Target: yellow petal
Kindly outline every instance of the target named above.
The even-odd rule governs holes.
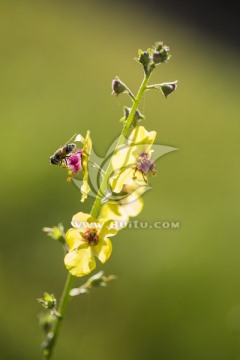
[[[82,192],[81,202],[83,202],[87,199],[88,195],[88,194],[90,191],[91,190],[89,185],[88,183],[88,179],[83,179],[83,185],[81,187],[81,194]]]
[[[119,207],[116,203],[112,202],[108,202],[103,204],[100,210],[99,218],[104,219],[112,219],[112,220],[116,219],[121,218],[122,214]]]
[[[113,231],[112,227],[111,229],[111,223],[112,225],[113,221],[112,217],[108,216],[111,215],[106,213],[104,214],[107,215],[105,219],[102,218],[101,220],[99,217],[99,220],[102,224],[101,230],[99,232],[99,238],[102,239],[103,239],[108,236],[112,236],[116,235],[117,231]]]
[[[123,185],[131,181],[134,175],[134,170],[130,167],[128,168],[124,168],[122,169],[118,172],[111,178],[109,180],[111,186],[113,191],[114,192],[118,193],[122,191]]]
[[[93,249],[94,255],[103,263],[105,263],[107,261],[111,254],[112,250],[112,245],[111,240],[110,240],[107,238],[103,239],[100,239],[97,245],[96,245],[92,247]]]
[[[89,172],[88,171],[88,161],[89,155],[85,152],[83,152],[82,157],[82,161],[83,179],[83,184],[80,189],[82,194],[81,201],[82,202],[84,202],[87,197],[89,192],[90,192],[90,187],[88,183]],[[89,149],[88,150],[89,152]]]
[[[76,250],[74,250],[70,252],[65,256],[64,261],[66,267],[69,272],[73,275],[79,277],[89,274],[91,271],[95,269],[96,265],[96,263],[93,254],[91,250],[91,247],[86,244],[86,245]]]
[[[139,144],[144,143],[153,144],[154,141],[156,136],[156,131],[153,131],[149,132],[142,126],[136,126],[130,135],[129,138],[129,143]]]
[[[144,153],[149,151],[155,139],[156,135],[155,131],[148,132],[143,126],[137,126],[130,135],[128,139],[128,144],[120,146],[117,151],[113,154],[112,158],[112,162],[113,170],[115,171],[127,166],[132,166],[136,161],[140,154]]]
[[[144,203],[143,204],[143,199],[139,197],[133,201],[128,202],[130,203],[125,203],[122,207],[125,212],[126,215],[130,217],[134,217],[138,215],[142,211]]]
[[[75,214],[72,219],[74,221],[86,221],[87,223],[88,219],[92,218],[92,216],[90,214],[82,212],[79,212]]]
[[[138,177],[136,182],[134,179],[132,182],[125,185],[124,184],[123,191],[124,192],[128,193],[123,197],[120,200],[121,204],[128,204],[134,201],[140,197],[143,194],[150,189],[152,188],[144,182],[144,184],[140,184],[138,181]],[[142,173],[138,172],[136,173],[140,173],[141,177],[142,178],[143,178]]]
[[[83,232],[87,230],[90,225],[88,224],[96,221],[95,218],[94,218],[89,214],[81,212],[80,212],[76,214],[75,214],[72,219],[72,223],[71,221],[72,226],[76,228],[79,232]]]
[[[66,242],[69,248],[69,250],[71,250],[78,247],[82,242],[82,238],[78,230],[74,228],[72,228],[68,230],[66,234]]]
[[[133,155],[135,159],[135,163],[133,164],[136,164],[136,160],[138,159],[140,155],[144,153],[148,153],[150,150],[152,146],[152,143],[143,142],[145,143],[140,143],[136,145],[132,146],[132,155]]]
[[[109,234],[110,230],[108,230],[108,236],[112,236],[116,234],[118,229],[119,230],[125,227],[126,227],[129,219],[129,217],[124,210],[123,207],[116,203],[105,203],[101,208],[99,216],[100,217],[104,219],[111,219],[111,225],[110,229],[116,231],[112,234]]]
[[[83,151],[88,155],[90,155],[92,148],[92,141],[90,137],[90,131],[88,130],[86,134],[86,135],[84,143]]]
[[[132,153],[132,147],[127,145],[126,145],[119,147],[112,157],[112,166],[114,171],[120,169],[125,166],[130,164],[134,164],[136,160],[133,156]]]
[[[150,187],[144,182],[144,184],[140,185],[134,180],[133,179],[126,184],[124,184],[122,191],[131,195],[135,193],[136,191],[140,193],[138,194],[142,194],[148,190],[149,190]],[[139,172],[141,176],[143,179],[142,173],[138,171],[135,171],[137,172],[133,175],[136,177],[137,181],[139,176],[138,174]]]

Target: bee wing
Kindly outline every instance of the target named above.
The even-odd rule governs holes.
[[[82,142],[83,144],[84,139],[82,135],[80,134],[78,134],[75,138],[75,140],[73,141],[78,142]]]

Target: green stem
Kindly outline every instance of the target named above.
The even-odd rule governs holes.
[[[62,322],[70,299],[70,290],[72,289],[75,279],[76,278],[69,273],[68,274],[68,275],[64,288],[62,295],[57,312],[59,316],[56,319],[56,321],[53,329],[51,333],[51,337],[49,346],[44,356],[44,360],[48,360],[51,359],[53,352],[54,347],[57,339]]]
[[[59,317],[57,317],[54,327],[51,334],[53,336],[49,340],[49,344],[48,348],[44,351],[44,360],[50,360],[52,356],[54,347],[58,336],[59,332],[70,298],[70,292],[73,286],[75,279],[76,278],[69,273],[65,285],[60,302],[58,309]],[[128,132],[134,118],[135,113],[137,110],[140,102],[142,98],[144,92],[147,88],[147,84],[155,65],[152,65],[149,70],[145,75],[136,97],[130,92],[129,93],[133,101],[133,105],[117,142],[114,152],[119,148],[119,146],[123,145],[128,134]],[[91,215],[94,217],[97,217],[101,206],[101,200],[107,189],[108,181],[113,169],[112,168],[111,159],[103,178],[96,198],[91,211]]]
[[[145,75],[136,97],[133,103],[131,110],[120,135],[114,151],[113,155],[119,147],[124,144],[126,138],[130,127],[134,118],[134,116],[137,110],[145,90],[147,89],[147,84],[150,77],[155,67],[154,63],[150,68],[147,74]],[[100,186],[94,203],[91,212],[92,217],[97,217],[101,206],[101,202],[104,195],[106,193],[108,182],[113,170],[111,160],[110,160],[103,179]]]
[[[154,90],[159,90],[162,84],[156,84],[152,85],[147,86],[146,90],[147,88],[147,90],[156,89]]]

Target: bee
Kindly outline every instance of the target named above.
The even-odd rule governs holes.
[[[62,165],[62,164],[64,161],[66,165],[67,163],[67,158],[71,156],[72,152],[76,149],[76,145],[74,143],[70,143],[70,142],[76,134],[72,137],[71,137],[67,143],[54,152],[54,153],[50,158],[50,163],[54,165]]]

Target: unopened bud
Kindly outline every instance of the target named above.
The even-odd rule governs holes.
[[[64,226],[63,228],[62,224],[58,224],[58,226],[50,227],[44,227],[42,230],[47,233],[47,235],[51,237],[51,238],[60,242],[63,244],[65,244],[65,237]]]
[[[147,72],[148,66],[151,60],[150,51],[150,49],[149,49],[146,51],[138,50],[139,57],[136,60],[143,65],[145,72]]]
[[[138,110],[135,111],[137,112],[135,112],[133,120],[137,123],[137,122],[142,120],[144,119],[144,115]],[[132,108],[124,107],[124,118],[121,119],[121,121],[126,121],[129,116],[131,109]]]
[[[90,277],[85,284],[84,283],[81,287],[72,289],[70,292],[71,297],[72,296],[75,296],[88,293],[91,288],[98,287],[106,287],[109,281],[112,280],[116,279],[115,275],[105,276],[103,271],[101,271],[96,274]]]
[[[159,51],[161,51],[164,45],[163,46],[163,42],[159,41],[161,42],[156,42],[154,48],[154,50]]]
[[[56,306],[57,302],[55,296],[52,294],[50,294],[46,292],[44,293],[44,297],[40,299],[38,299],[38,302],[41,303],[44,308],[47,309],[51,310],[56,308]]]
[[[112,94],[117,96],[118,95],[122,93],[127,90],[127,88],[125,84],[117,77],[112,81]]]
[[[160,88],[162,92],[166,98],[173,92],[176,90],[177,86],[177,81],[173,81],[175,82],[163,83],[160,85]]]
[[[169,52],[169,47],[165,45],[164,46],[162,42],[157,42],[153,50],[153,62],[156,64],[158,64],[163,63],[168,61],[170,57]]]

